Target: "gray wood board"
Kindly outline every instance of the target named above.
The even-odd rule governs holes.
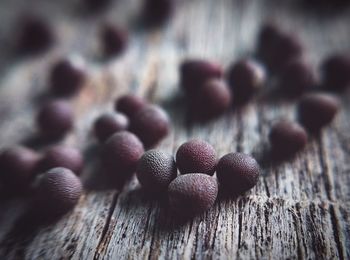
[[[62,143],[76,146],[85,151],[88,161],[82,180],[90,187],[72,212],[54,224],[24,236],[15,231],[27,203],[20,199],[0,202],[0,255],[2,259],[143,259],[172,258],[225,259],[304,258],[313,259],[350,258],[349,202],[350,168],[349,156],[350,147],[348,94],[343,95],[343,107],[337,119],[318,137],[311,139],[306,149],[293,160],[277,165],[264,162],[261,178],[257,186],[239,198],[218,201],[213,209],[180,226],[174,224],[162,203],[148,198],[141,192],[135,177],[119,189],[103,189],[98,180],[101,173],[97,166],[98,149],[91,134],[91,123],[103,111],[111,111],[115,98],[130,91],[146,97],[153,102],[163,105],[171,115],[173,127],[170,135],[158,147],[173,154],[180,144],[193,137],[202,138],[214,145],[220,156],[233,151],[249,153],[259,158],[263,157],[270,127],[277,118],[295,118],[295,103],[275,100],[261,96],[241,111],[230,112],[221,118],[204,125],[186,125],[183,104],[178,99],[178,63],[185,57],[202,57],[219,61],[226,67],[233,61],[253,53],[256,35],[262,21],[273,18],[285,28],[299,34],[306,46],[306,57],[316,69],[323,58],[334,51],[350,51],[350,11],[345,10],[336,14],[314,12],[311,8],[300,8],[295,1],[245,1],[215,0],[179,1],[178,9],[171,23],[165,28],[147,32],[134,27],[139,1],[119,0],[102,16],[92,17],[79,11],[78,1],[24,1],[16,0],[1,2],[0,13],[4,23],[0,25],[1,39],[5,46],[1,49],[0,128],[0,147],[26,142],[36,132],[34,117],[46,95],[48,72],[54,61],[65,55],[83,56],[89,71],[89,79],[82,93],[72,101],[76,114],[76,127]],[[13,33],[10,29],[19,12],[30,6],[49,17],[56,28],[59,40],[54,49],[43,56],[29,59],[20,59],[11,54]],[[100,62],[98,35],[100,26],[105,19],[130,27],[130,44],[126,53],[114,61]]]

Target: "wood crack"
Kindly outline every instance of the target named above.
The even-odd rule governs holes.
[[[114,196],[110,207],[108,213],[99,241],[97,246],[95,250],[95,253],[93,259],[99,259],[101,254],[106,247],[106,242],[108,242],[109,241],[104,241],[113,215],[114,211],[116,207],[117,201],[119,196],[119,192],[117,192]]]
[[[148,209],[148,211],[146,219],[146,225],[143,237],[141,244],[141,247],[145,247],[144,246],[146,242],[147,234],[151,224],[150,221],[152,213],[153,208],[151,203]]]
[[[233,109],[218,119],[201,125],[187,120],[184,102],[174,96],[179,93],[179,63],[186,58],[198,58],[219,63],[226,69],[241,58],[253,58],[257,34],[263,22],[272,17],[281,29],[298,33],[305,46],[313,69],[335,50],[347,52],[350,34],[347,34],[350,17],[348,8],[329,15],[321,11],[318,17],[308,14],[305,5],[282,1],[254,0],[250,1],[230,0],[212,0],[177,1],[172,18],[165,27],[147,29],[137,19],[141,1],[130,1],[115,1],[105,14],[129,31],[129,39],[126,51],[118,57],[102,62],[97,32],[102,28],[101,15],[87,17],[84,10],[68,1],[44,1],[43,14],[56,14],[50,18],[53,28],[59,29],[60,39],[49,52],[39,58],[17,59],[6,46],[0,50],[2,57],[0,69],[3,74],[0,91],[1,147],[22,142],[24,137],[34,134],[33,115],[47,96],[47,75],[60,54],[79,54],[85,63],[88,79],[81,93],[72,99],[77,126],[62,142],[80,148],[91,141],[91,125],[96,115],[104,111],[111,111],[115,98],[125,93],[137,94],[162,106],[168,113],[171,120],[173,140],[168,137],[157,148],[175,153],[179,144],[193,137],[202,138],[212,143],[220,156],[230,152],[250,153],[256,158],[266,153],[262,148],[267,147],[267,136],[274,121],[282,117],[296,120],[295,101],[287,101],[275,95],[279,79],[268,72],[269,81],[245,107]],[[236,257],[242,259],[288,259],[292,258],[311,259],[349,258],[350,232],[349,228],[350,204],[349,199],[350,165],[348,161],[350,146],[348,131],[350,107],[344,94],[342,109],[334,122],[322,132],[321,137],[312,138],[304,151],[291,160],[276,165],[268,158],[262,164],[262,175],[258,185],[249,192],[237,198],[218,201],[211,210],[182,224],[176,225],[167,210],[154,201],[146,201],[136,190],[139,184],[125,186],[121,193],[99,189],[89,191],[72,212],[47,228],[41,228],[37,234],[33,232],[25,238],[21,229],[18,235],[12,231],[19,228],[15,220],[19,217],[10,209],[16,207],[11,200],[11,205],[0,203],[0,258],[13,259],[117,259],[134,258],[165,259],[170,258],[231,259]],[[12,23],[16,21],[21,0],[1,1],[0,16],[4,21],[0,27],[4,30],[1,38],[9,39]],[[86,159],[86,170],[92,167],[92,160]],[[336,15],[336,19],[319,19],[323,17]]]
[[[332,195],[333,186],[331,182],[331,179],[329,175],[329,168],[328,164],[326,160],[326,157],[324,153],[324,145],[321,137],[319,136],[317,139],[318,146],[318,150],[320,162],[320,164],[322,168],[322,174],[324,177],[324,181],[326,193],[328,200],[332,201],[334,198]]]
[[[241,198],[238,203],[238,211],[239,209],[238,216],[239,219],[238,224],[238,229],[239,227],[238,234],[238,249],[242,248],[241,247],[241,243],[242,229],[242,206],[243,202]],[[237,254],[239,252],[238,250]]]
[[[211,249],[214,249],[216,239],[219,223],[219,218],[221,210],[221,208],[220,203],[216,203],[218,204],[218,207],[216,216],[215,220],[216,218],[216,223],[213,233],[213,238],[211,246],[210,244]]]
[[[345,259],[345,256],[344,251],[345,253],[344,247],[341,241],[342,241],[341,238],[342,236],[340,232],[340,226],[337,214],[336,215],[335,206],[331,204],[329,206],[331,220],[333,229],[333,233],[337,247],[339,259]]]
[[[153,249],[153,245],[155,237],[156,232],[156,228],[155,225],[152,232],[152,236],[150,244],[149,254],[147,258],[149,260],[153,259],[152,258]]]
[[[202,218],[197,225],[196,231],[195,236],[196,237],[195,242],[193,253],[191,259],[196,259],[196,257],[198,249],[199,242],[198,241],[199,239],[203,239],[196,235],[197,234],[199,234],[199,230],[201,226],[202,221],[203,222]],[[199,252],[202,252],[202,254],[205,253],[200,250]]]

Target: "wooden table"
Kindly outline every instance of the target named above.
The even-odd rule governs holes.
[[[92,16],[80,11],[79,1],[31,1],[7,0],[0,3],[1,30],[0,69],[1,77],[0,100],[0,147],[23,142],[40,150],[43,146],[30,141],[35,132],[34,117],[41,103],[46,100],[47,76],[51,65],[60,57],[73,54],[84,58],[89,72],[89,80],[81,94],[72,100],[76,114],[76,128],[62,143],[78,147],[86,153],[87,166],[82,178],[87,188],[78,205],[72,212],[54,224],[24,235],[18,229],[18,222],[26,207],[27,199],[0,200],[0,259],[151,259],[164,258],[233,259],[300,258],[317,259],[350,258],[350,159],[350,107],[348,94],[342,95],[343,107],[335,122],[318,137],[312,138],[306,149],[293,160],[277,165],[265,161],[258,185],[245,195],[235,199],[218,201],[213,209],[181,226],[174,225],[168,213],[157,201],[146,198],[139,188],[137,181],[133,179],[118,190],[109,188],[101,180],[102,173],[95,167],[98,156],[98,148],[90,131],[92,122],[101,111],[111,110],[114,99],[125,92],[134,92],[164,106],[171,116],[173,125],[172,132],[161,144],[159,148],[174,153],[180,144],[193,137],[203,138],[215,146],[220,156],[232,151],[250,153],[260,159],[265,151],[269,129],[274,120],[283,117],[293,119],[295,115],[295,103],[259,98],[240,112],[229,112],[225,116],[207,124],[188,126],[185,122],[185,111],[180,100],[176,98],[178,91],[178,65],[182,58],[189,56],[211,58],[227,66],[232,62],[253,52],[257,32],[262,20],[273,18],[288,30],[297,32],[304,41],[307,51],[307,57],[316,69],[322,59],[333,51],[350,51],[350,11],[345,9],[337,13],[317,12],[309,7],[304,9],[294,1],[279,1],[257,0],[253,1],[213,0],[179,1],[178,11],[169,26],[158,30],[145,31],[135,26],[139,0],[119,0],[104,15]],[[29,7],[50,18],[56,30],[59,40],[54,49],[45,55],[23,60],[13,55],[13,26],[19,11]],[[99,56],[98,34],[102,21],[106,18],[130,28],[130,45],[124,56],[110,62],[102,62]]]

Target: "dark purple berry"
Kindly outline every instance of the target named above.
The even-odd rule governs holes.
[[[41,157],[35,152],[27,148],[20,146],[14,146],[1,151],[0,156],[0,178],[5,188],[16,193],[29,186],[30,182],[36,171],[38,167],[38,163]]]
[[[300,40],[296,35],[287,33],[282,31],[275,25],[269,24],[262,28],[259,36],[258,43],[258,50],[260,58],[264,61],[268,68],[274,72],[280,72],[284,67],[287,64],[295,59],[299,59],[303,53],[303,48],[302,44]]]
[[[269,135],[269,138],[271,145],[272,154],[280,158],[286,158],[292,156],[301,150],[305,147],[308,139],[307,133],[303,127],[297,123],[285,120],[282,120],[273,125]]]
[[[178,149],[176,155],[176,163],[179,170],[181,174],[196,173],[200,172],[204,174],[213,175],[215,171],[217,161],[216,152],[214,148],[208,143],[202,140],[198,139],[193,139],[181,145]]]
[[[282,92],[287,96],[292,98],[300,96],[309,90],[316,86],[316,79],[311,67],[303,61],[299,60],[295,60],[287,65],[282,71],[280,76],[279,87]]]
[[[54,36],[52,31],[48,22],[42,18],[34,15],[26,15],[23,19],[23,23],[19,33],[18,45],[20,52],[31,53],[38,53],[47,50],[52,45],[54,40]]]
[[[217,165],[217,177],[221,188],[225,193],[233,195],[237,195],[247,191],[253,187],[257,184],[260,173],[260,169],[259,165],[256,160],[252,157],[248,155],[240,153],[229,153],[220,159]]]
[[[127,177],[134,173],[136,169],[138,161],[144,153],[144,149],[142,144],[138,137],[131,133],[126,131],[122,131],[114,134],[109,138],[108,138],[103,147],[102,162],[110,174],[118,176],[123,176]]]
[[[282,33],[279,27],[274,23],[267,23],[262,26],[258,35],[257,44],[257,53],[259,57],[263,60],[269,59],[268,58],[274,50],[273,49],[275,44]]]
[[[108,24],[103,27],[102,32],[102,36],[101,34],[103,52],[106,57],[117,56],[121,54],[125,49],[127,45],[128,40],[128,36],[127,32],[123,29],[115,26],[113,25]]]
[[[340,104],[339,100],[334,96],[328,94],[322,93],[314,93],[304,96],[300,101],[298,107],[298,114],[299,122],[311,132],[317,132],[326,125],[330,124],[333,119],[339,110]]]
[[[324,87],[328,90],[340,91],[344,90],[350,86],[350,55],[335,54],[327,58],[324,62],[322,66],[323,79],[323,83]]]
[[[75,207],[78,202],[83,190],[82,184],[80,180],[71,170],[65,168],[57,167],[59,168],[54,168],[48,171],[41,176],[39,178],[36,195],[34,199],[34,205],[40,213],[50,217],[59,215],[63,215]]]
[[[292,34],[282,34],[277,43],[276,50],[273,54],[271,58],[270,62],[268,62],[268,66],[273,70],[277,72],[280,72],[282,68],[283,69],[285,65],[292,61],[296,59],[300,59],[302,57],[303,53],[303,48],[302,44],[300,40],[296,35]]]
[[[122,96],[116,100],[115,106],[115,110],[120,112],[126,115],[130,118],[131,118],[140,110],[146,106],[147,102],[142,98],[138,96],[130,94],[129,94]]]
[[[265,72],[262,66],[254,61],[252,60],[244,59],[235,63],[229,68],[228,75],[228,81],[231,88],[233,92],[234,98],[234,103],[243,104],[249,101],[253,96],[262,86],[265,82],[265,76],[266,78]]]
[[[76,62],[69,60],[59,60],[53,67],[51,71],[50,80],[50,87],[53,94],[60,96],[71,96],[78,93],[80,91],[84,84],[86,77],[85,73],[81,65]]]
[[[71,105],[67,102],[63,100],[55,100],[49,102],[42,107],[41,108],[37,117],[37,123],[39,130],[43,137],[50,139],[57,139],[61,138],[69,131],[73,128],[73,111]]]
[[[58,145],[50,148],[46,151],[40,163],[40,167],[42,171],[46,171],[53,168],[60,167],[66,168],[70,170],[77,175],[79,175],[83,169],[84,161],[80,151],[72,147]]]
[[[106,140],[115,133],[121,131],[127,130],[127,129],[129,125],[129,120],[127,117],[120,113],[111,113],[107,114],[104,114],[97,118],[97,119],[94,124],[94,132],[96,136],[100,142],[104,142]]]
[[[199,214],[204,212],[210,209],[214,204],[217,197],[218,191],[218,187],[217,180],[213,177],[209,176],[205,174],[197,173],[191,173],[193,174],[180,175],[169,184],[168,190],[169,206],[172,211],[181,216],[191,216]]]
[[[164,110],[157,106],[153,105],[148,105],[139,111],[131,118],[130,127],[131,132],[135,133],[140,139],[143,142],[144,146],[148,148],[158,144],[161,140],[167,136],[170,130],[170,123],[169,118],[167,114]]]
[[[168,21],[174,11],[174,0],[143,0],[142,15],[146,25],[153,26],[157,26],[162,25]]]
[[[182,87],[183,87],[187,94],[197,94],[202,86],[206,82],[210,79],[220,79],[223,75],[223,70],[220,64],[200,59],[188,59],[183,61],[180,67],[180,83]]]
[[[206,120],[214,118],[224,113],[231,105],[231,94],[230,90],[226,84],[226,83],[220,80],[214,80],[210,80],[204,84],[200,91],[193,98],[189,100],[189,105],[190,109],[194,116],[194,117],[202,120]]]
[[[160,192],[165,191],[172,180],[176,178],[177,174],[177,168],[173,156],[169,154],[156,150],[151,150],[144,153],[138,163],[137,172],[136,170],[138,180],[144,189],[151,192]]]

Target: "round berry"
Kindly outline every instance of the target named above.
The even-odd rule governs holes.
[[[72,147],[58,145],[50,148],[46,151],[40,163],[40,167],[42,171],[46,171],[52,168],[61,167],[66,168],[70,170],[77,175],[79,175],[83,169],[84,161],[80,151]]]
[[[103,149],[102,159],[103,163],[106,168],[112,175],[123,176],[129,176],[135,172],[137,165],[138,161],[141,157],[144,152],[144,149],[142,144],[138,137],[131,133],[126,131],[122,131],[114,134],[105,142]]]
[[[311,132],[317,132],[326,125],[330,124],[333,119],[339,110],[340,104],[339,100],[334,96],[328,94],[322,93],[313,93],[305,96],[301,99],[298,105],[298,114],[299,122]]]
[[[40,109],[37,119],[37,123],[39,130],[43,137],[51,139],[56,139],[61,138],[69,131],[73,128],[73,111],[71,105],[67,102],[63,100],[55,100],[47,103]]]
[[[296,60],[288,64],[283,70],[282,70],[279,83],[279,87],[282,92],[291,98],[300,96],[317,85],[316,80],[312,69],[309,65],[304,62],[300,60]]]
[[[191,102],[190,99],[190,108],[195,117],[202,120],[206,120],[214,118],[224,113],[231,105],[231,93],[224,81],[218,80],[210,80],[205,83],[201,89]]]
[[[54,36],[50,26],[48,22],[44,19],[34,15],[30,14],[25,16],[22,20],[23,24],[19,32],[18,45],[19,51],[26,53],[37,53],[45,51],[53,44],[54,40]]]
[[[157,192],[166,190],[171,181],[176,178],[177,174],[177,168],[173,156],[169,154],[156,150],[150,150],[145,152],[139,161],[136,173],[139,181],[143,188],[149,191],[153,192]]]
[[[121,131],[123,131],[127,129],[129,125],[129,119],[125,116],[123,114],[119,113],[111,114],[104,114],[97,118],[97,119],[94,124],[94,131],[96,136],[100,142],[104,142],[106,140],[115,133]]]
[[[350,55],[335,54],[327,58],[324,62],[322,66],[323,78],[323,83],[325,88],[329,90],[341,91],[344,90],[350,86]]]
[[[288,157],[293,155],[303,149],[306,145],[308,137],[307,133],[303,127],[297,123],[288,121],[287,120],[283,120],[274,124],[270,132],[269,137],[273,154],[278,156],[282,158],[283,157]]]
[[[201,173],[211,175],[213,175],[215,171],[217,161],[215,149],[208,143],[202,140],[198,139],[193,139],[181,145],[178,149],[176,155],[176,163],[179,170],[181,174],[194,173]]]
[[[146,106],[147,102],[142,98],[131,94],[127,94],[117,99],[116,103],[115,104],[115,110],[120,112],[126,115],[130,118],[131,118],[140,110]]]
[[[126,31],[118,27],[108,24],[103,27],[102,34],[102,42],[104,55],[107,57],[120,55],[125,49],[127,45],[128,39],[128,35]]]
[[[53,67],[51,71],[50,80],[50,85],[52,93],[59,96],[71,96],[77,94],[82,88],[86,78],[85,72],[79,63],[68,60],[59,60]]]
[[[277,41],[277,40],[282,33],[279,27],[274,23],[267,23],[262,26],[258,35],[257,49],[257,53],[259,57],[263,60],[267,60],[273,51],[274,46]]]
[[[180,69],[180,77],[181,85],[188,95],[197,94],[205,82],[211,79],[220,79],[223,75],[223,70],[220,64],[200,59],[189,59],[182,62]]]
[[[164,110],[157,106],[153,105],[148,105],[136,113],[131,119],[130,128],[131,132],[135,133],[140,139],[143,142],[144,146],[148,148],[153,146],[160,142],[162,139],[166,137],[170,130],[170,123],[169,118],[167,114]]]
[[[259,55],[265,63],[269,69],[275,72],[280,72],[287,64],[295,59],[299,59],[303,53],[303,48],[302,44],[300,40],[296,35],[287,33],[280,30],[276,25],[271,24],[263,27],[258,40]]]
[[[260,173],[260,169],[259,165],[256,160],[252,157],[248,155],[240,153],[229,153],[220,159],[217,165],[217,177],[220,185],[220,189],[229,194],[233,195],[237,195],[247,191],[253,187],[257,184]]]
[[[39,212],[47,216],[51,216],[62,215],[73,209],[78,202],[83,190],[82,184],[80,180],[71,170],[65,168],[57,167],[59,168],[54,168],[48,171],[41,176],[38,183],[37,190],[34,201],[36,207]]]
[[[243,104],[250,100],[253,96],[262,86],[265,82],[265,71],[261,65],[252,60],[243,59],[235,63],[229,68],[228,75],[228,81],[234,95],[234,103]]]
[[[180,175],[169,184],[168,191],[169,205],[171,210],[182,216],[192,216],[206,211],[211,208],[214,204],[217,197],[218,191],[218,185],[216,179],[212,177],[205,174],[197,173],[192,174]]]
[[[5,188],[16,192],[19,191],[24,187],[28,187],[33,176],[36,172],[40,158],[38,154],[32,150],[21,146],[15,146],[3,150],[0,154],[0,178]]]
[[[143,0],[143,4],[142,11],[143,18],[146,24],[150,26],[157,26],[162,25],[168,21],[168,20],[171,16],[174,10],[174,0]]]

